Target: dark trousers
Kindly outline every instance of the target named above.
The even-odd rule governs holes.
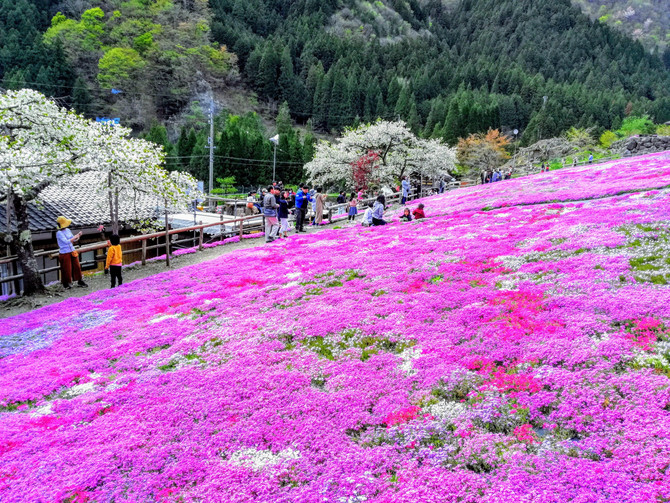
[[[387,223],[382,219],[378,219],[373,217],[372,220],[372,225],[375,226],[384,225]]]
[[[405,205],[407,201],[407,197],[403,195],[401,200],[401,204],[404,205]]]
[[[303,231],[304,222],[306,214],[306,209],[304,208],[296,208],[296,229],[300,231]]]
[[[111,277],[111,288],[115,288],[117,279],[118,279],[118,284],[120,287],[123,283],[122,276],[122,266],[118,265],[110,265],[109,269]]]
[[[82,274],[80,264],[78,258],[72,255],[72,253],[68,253],[66,254],[59,254],[59,260],[61,268],[61,281],[63,286],[67,286],[74,281],[82,281]]]

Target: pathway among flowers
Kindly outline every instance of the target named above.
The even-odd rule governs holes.
[[[598,165],[566,169],[425,198],[428,220],[372,228],[329,229],[260,248],[241,250],[204,264],[169,272],[0,321],[0,501],[311,502],[650,502],[670,499],[670,152]]]

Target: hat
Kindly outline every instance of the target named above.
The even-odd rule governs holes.
[[[59,216],[56,220],[56,221],[60,229],[66,228],[70,226],[72,222],[72,220],[68,219],[64,216]]]

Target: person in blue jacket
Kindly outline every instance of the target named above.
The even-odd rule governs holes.
[[[402,192],[402,199],[401,204],[404,205],[409,197],[409,194],[411,187],[410,183],[406,176],[403,176],[401,184]]]
[[[312,201],[312,199],[309,193],[309,189],[307,186],[303,186],[297,193],[295,202],[296,210],[296,232],[306,232],[304,229],[304,220],[305,220],[308,208],[308,204]]]

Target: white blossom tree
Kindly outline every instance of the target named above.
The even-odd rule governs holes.
[[[309,179],[316,184],[338,184],[343,183],[349,186],[355,186],[355,167],[359,160],[374,153],[377,160],[369,175],[371,184],[381,186],[393,186],[405,175],[417,175],[431,177],[445,176],[455,171],[456,161],[456,150],[437,140],[427,140],[421,139],[412,134],[403,121],[393,122],[378,120],[377,122],[346,131],[343,137],[334,143],[321,140],[316,146],[314,160],[305,166]]]
[[[70,176],[87,171],[100,171],[101,184],[107,181],[106,187],[98,186],[97,190],[113,188],[114,194],[110,199],[110,213],[113,221],[115,201],[117,217],[119,198],[136,192],[153,193],[176,203],[185,199],[185,185],[194,185],[196,180],[179,179],[180,185],[160,166],[163,160],[162,149],[146,141],[128,138],[130,130],[107,126],[86,120],[80,116],[59,106],[38,92],[24,89],[17,91],[8,91],[0,94],[0,196],[6,200],[7,214],[5,241],[17,256],[23,271],[24,295],[30,295],[44,290],[34,255],[28,217],[28,204],[37,200],[41,191],[52,184],[61,183]],[[16,223],[16,231],[11,223],[12,212]]]

